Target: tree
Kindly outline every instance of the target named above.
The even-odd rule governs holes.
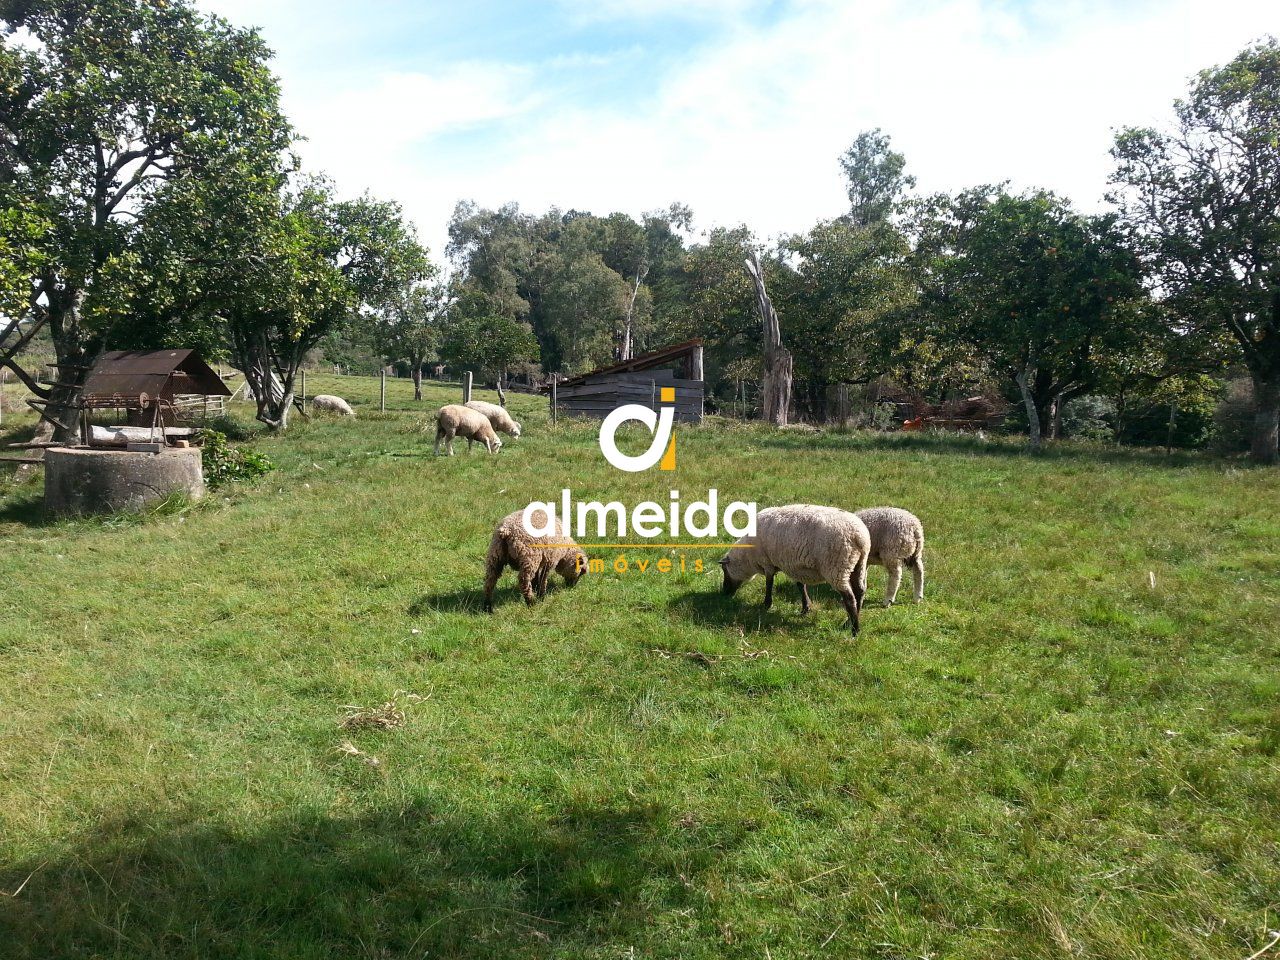
[[[850,204],[849,220],[855,224],[865,226],[887,220],[897,207],[904,193],[915,186],[915,178],[905,173],[905,158],[903,154],[891,151],[889,136],[878,128],[858,134],[850,148],[840,157],[840,166],[847,180],[847,188]]]
[[[362,312],[386,311],[406,289],[425,279],[430,269],[424,251],[396,203],[365,196],[350,201],[335,201],[329,183],[312,179],[285,199],[281,215],[268,228],[263,259],[262,284],[268,302],[259,308],[247,301],[228,318],[233,357],[247,378],[258,404],[258,419],[274,429],[284,429],[293,400],[294,379],[306,354],[327,335],[354,322]]]
[[[435,355],[440,346],[442,335],[443,316],[449,304],[446,287],[439,282],[414,285],[386,306],[371,315],[374,338],[383,356],[388,360],[403,359],[408,362],[414,387],[414,400],[422,401],[422,371],[425,363]],[[436,273],[433,267],[428,274],[433,277]]]
[[[786,317],[785,330],[796,360],[797,401],[803,401],[811,413],[822,413],[827,386],[837,383],[865,383],[884,373],[890,364],[890,353],[898,345],[900,316],[915,298],[915,287],[908,268],[909,246],[903,234],[893,225],[884,221],[865,226],[843,219],[818,224],[806,235],[789,238],[783,245],[783,260],[794,267],[782,270],[773,292]]]
[[[204,177],[231,147],[272,167],[293,136],[278,108],[278,87],[267,66],[270,54],[255,31],[235,29],[219,18],[202,16],[188,0],[27,0],[0,7],[0,163],[9,181],[10,205],[49,224],[39,237],[40,262],[28,289],[27,308],[37,326],[48,324],[59,367],[59,386],[52,391],[34,382],[13,361],[8,364],[33,392],[49,401],[47,410],[65,436],[75,428],[64,417],[92,354],[103,341],[93,322],[98,283],[105,269],[128,262],[140,235],[138,216],[176,177]],[[19,44],[8,36],[21,27],[31,40]],[[55,432],[46,422],[42,435]]]
[[[763,268],[756,252],[752,251],[744,263],[755,288],[759,313],[762,321],[763,368],[761,418],[781,427],[788,426],[792,384],[793,356],[781,343],[779,319],[767,292]]]
[[[473,290],[460,295],[448,309],[443,326],[440,356],[457,370],[472,370],[489,379],[497,379],[505,373],[507,367],[520,361],[534,359],[538,354],[538,343],[528,325],[497,311],[485,295]]]
[[[915,273],[921,288],[921,309],[915,312],[921,335],[964,343],[977,359],[1016,384],[1027,415],[1031,446],[1038,447],[1043,436],[1055,437],[1061,405],[1093,388],[1100,381],[1100,358],[1136,349],[1144,317],[1140,267],[1110,217],[1081,217],[1051,194],[1040,192],[1017,196],[981,187],[954,198],[937,196],[923,203],[916,221]]]
[[[1246,49],[1227,65],[1203,71],[1191,85],[1188,99],[1175,102],[1172,130],[1128,129],[1118,134],[1114,147],[1116,200],[1159,284],[1158,293],[1172,309],[1178,332],[1188,340],[1223,345],[1226,358],[1243,362],[1252,378],[1255,414],[1251,437],[1251,457],[1261,462],[1275,462],[1280,455],[1280,83],[1280,42],[1273,40]]]

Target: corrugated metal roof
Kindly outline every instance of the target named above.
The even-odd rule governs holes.
[[[610,365],[561,381],[560,386],[574,385],[593,377],[620,372],[638,371],[654,368],[691,353],[694,349],[703,345],[703,339],[698,338],[675,344]]]

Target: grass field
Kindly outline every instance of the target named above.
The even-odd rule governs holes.
[[[0,957],[514,957],[1247,958],[1280,928],[1280,473],[1213,461],[1065,446],[1033,459],[1012,444],[897,436],[785,433],[726,423],[679,430],[677,472],[624,475],[603,463],[592,424],[547,424],[544,400],[512,396],[527,431],[499,454],[435,459],[419,425],[455,388],[431,387],[422,406],[395,380],[385,416],[377,414],[377,381],[310,377],[308,390],[340,392],[359,406],[360,420],[300,422],[284,437],[252,441],[279,464],[265,479],[135,520],[46,521],[36,487],[7,484],[0,506]],[[758,579],[731,600],[718,595],[717,551],[698,551],[713,574],[603,573],[526,609],[506,575],[495,616],[481,613],[482,558],[495,521],[531,499],[553,499],[566,484],[584,499],[664,500],[673,484],[689,499],[715,485],[724,499],[913,507],[927,523],[927,600],[881,610],[884,571],[873,570],[861,638],[850,641],[836,596],[822,587],[806,619],[785,580],[772,612],[761,615]],[[342,730],[344,706],[376,706],[396,696],[407,718],[398,729]]]

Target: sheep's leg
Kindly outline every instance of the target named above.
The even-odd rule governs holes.
[[[434,451],[434,455],[438,456],[440,452],[440,443],[443,433],[443,431],[438,427],[436,434]]]
[[[538,569],[524,562],[519,569],[519,589],[527,604],[532,606],[535,602],[535,584],[538,574]]]
[[[885,564],[888,574],[884,603],[886,607],[893,606],[901,582],[902,574],[902,565],[900,560],[886,560]]]
[[[492,595],[505,565],[505,554],[495,554],[492,550],[486,559],[486,574],[484,587],[485,605],[485,611],[493,613]]]
[[[454,456],[453,442],[455,435],[455,431],[451,429],[446,429],[445,435],[447,452],[448,456]]]
[[[852,590],[859,612],[862,608],[867,586],[867,566],[865,558],[855,569],[851,575],[849,585]]]
[[[860,602],[852,584],[843,584],[843,589],[839,589],[842,601],[850,622],[853,637],[857,638],[860,628]]]
[[[766,586],[765,591],[764,606],[764,610],[767,611],[771,608],[773,599],[774,573],[766,574],[765,582]]]
[[[916,603],[922,601],[924,593],[924,571],[923,554],[921,549],[912,559],[908,560],[908,565],[911,569],[914,588],[914,599]]]
[[[535,581],[535,587],[536,593],[539,599],[545,598],[548,590],[548,583],[551,565],[545,561],[540,565],[537,577]]]
[[[800,582],[799,586],[801,601],[801,611],[802,615],[806,615],[810,612],[811,604],[810,597],[808,593],[806,584]]]

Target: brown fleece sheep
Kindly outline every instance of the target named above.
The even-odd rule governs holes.
[[[766,577],[764,608],[769,610],[773,597],[773,583],[776,573],[782,572],[800,585],[802,614],[811,608],[806,585],[827,582],[841,596],[855,637],[859,631],[859,617],[866,586],[866,568],[870,551],[870,536],[864,523],[854,514],[831,507],[802,504],[763,509],[757,516],[757,535],[742,537],[720,562],[723,573],[723,593],[732,596],[743,584],[759,573]]]
[[[571,588],[587,570],[587,557],[568,534],[561,520],[556,518],[556,533],[546,536],[532,536],[525,529],[522,521],[523,511],[516,511],[504,518],[493,534],[486,558],[486,572],[484,590],[486,611],[493,612],[492,594],[504,569],[509,566],[518,571],[520,591],[529,605],[546,595],[548,575],[553,570],[560,574]],[[546,519],[545,513],[536,510],[532,518],[537,526],[539,512],[542,520]]]
[[[454,456],[453,440],[456,435],[468,439],[469,447],[473,441],[482,441],[489,453],[495,453],[502,447],[502,442],[497,436],[487,417],[462,405],[452,404],[441,408],[437,415],[437,426],[435,446],[435,454],[439,455],[441,439],[445,439],[448,456]]]
[[[924,545],[923,525],[917,516],[903,509],[890,507],[878,507],[858,511],[857,515],[867,527],[871,538],[871,553],[868,563],[886,567],[888,574],[884,604],[889,607],[895,602],[902,575],[903,563],[911,569],[914,586],[914,600],[919,603],[923,598],[924,582],[923,549]]]

